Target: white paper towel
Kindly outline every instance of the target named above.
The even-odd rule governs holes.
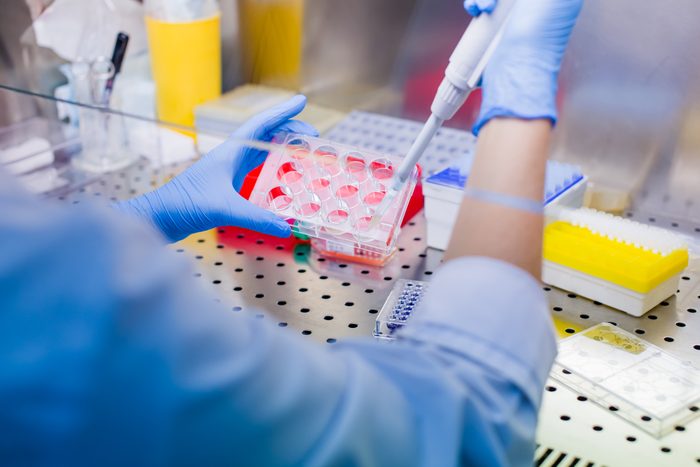
[[[135,0],[55,0],[36,20],[33,25],[38,45],[51,49],[64,59],[73,62],[79,57],[93,59],[98,56],[111,57],[117,33],[121,31],[129,34],[130,38],[126,56],[137,54],[147,49],[145,26],[143,20],[143,7]]]

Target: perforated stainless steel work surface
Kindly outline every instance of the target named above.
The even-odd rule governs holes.
[[[420,215],[403,230],[398,243],[400,250],[388,266],[382,269],[324,259],[311,251],[307,243],[290,240],[280,240],[229,227],[194,235],[172,247],[176,253],[191,257],[196,269],[193,279],[211,287],[222,301],[234,312],[246,313],[269,320],[318,342],[331,343],[353,337],[370,338],[376,316],[396,278],[428,280],[440,263],[442,253],[425,247],[425,219]],[[700,465],[700,421],[694,421],[660,440],[655,439],[611,413],[584,399],[561,384],[549,381],[540,417],[538,457],[543,465],[588,465],[589,461],[599,465]],[[599,322],[611,321],[680,357],[700,365],[700,267],[695,259],[681,281],[678,294],[641,318],[635,318],[557,289],[546,288],[555,322],[563,335],[576,332]],[[142,193],[160,180],[181,170],[183,166],[171,167],[159,173],[155,180],[147,165],[136,165],[122,172],[106,175],[101,180],[61,197],[66,203],[79,203],[92,198],[125,198]],[[651,222],[648,217],[637,219],[689,234],[695,233],[699,226],[657,216]],[[636,220],[636,213],[627,213]]]
[[[307,243],[275,239],[228,227],[195,235],[171,247],[179,254],[190,257],[196,265],[193,280],[208,285],[233,312],[246,313],[274,322],[312,340],[329,344],[352,337],[370,338],[376,316],[397,277],[429,281],[440,262],[443,253],[426,248],[424,219],[421,214],[402,231],[398,244],[400,250],[387,267],[381,269],[350,263],[341,263],[323,258],[311,251]],[[550,381],[545,391],[538,433],[537,465],[700,465],[700,421],[695,421],[658,440],[558,383]],[[574,295],[545,286],[555,322],[563,337],[600,322],[609,321],[655,344],[680,358],[700,366],[700,266],[695,258],[684,276],[676,295],[641,318],[635,318]],[[131,197],[148,190],[182,169],[184,165],[170,167],[154,175],[147,165],[139,164],[118,173],[110,174],[91,184],[60,197],[66,203],[79,203],[92,198],[118,199]],[[699,235],[700,226],[681,220],[630,212],[626,216],[690,235]]]
[[[253,313],[263,319],[271,319],[281,326],[288,326],[320,342],[334,342],[341,338],[370,335],[377,314],[397,277],[428,278],[439,261],[440,253],[424,251],[423,222],[418,220],[405,228],[398,244],[401,251],[389,266],[380,269],[347,262],[337,262],[321,257],[311,250],[308,243],[291,240],[279,240],[249,232],[231,228],[196,235],[181,244],[177,251],[194,256],[198,267],[197,277],[212,284],[221,298],[236,312]],[[265,317],[258,312],[262,309],[268,312]]]

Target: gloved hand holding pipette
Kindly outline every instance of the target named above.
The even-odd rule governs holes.
[[[431,107],[431,115],[409,150],[401,165],[398,169],[384,199],[373,215],[372,223],[377,224],[386,212],[388,208],[402,189],[431,140],[445,121],[450,120],[464,103],[471,92],[478,84],[484,69],[497,45],[512,8],[517,0],[501,0],[497,7],[494,0],[487,4],[488,13],[472,20],[451,55],[445,71],[445,76],[437,91]],[[479,4],[484,0],[478,0]]]
[[[115,204],[116,208],[127,213],[135,214],[151,222],[171,242],[177,241],[193,233],[225,225],[237,226],[280,237],[290,236],[291,231],[287,222],[270,212],[252,204],[238,194],[247,173],[263,162],[266,155],[265,151],[246,146],[244,140],[261,141],[270,141],[275,134],[281,132],[294,132],[318,137],[318,132],[306,123],[291,119],[302,111],[306,103],[305,97],[297,96],[256,116],[242,126],[226,141],[217,147],[184,172],[165,185],[154,191],[133,199]]]
[[[405,182],[440,126],[454,116],[481,79],[484,92],[480,116],[473,129],[476,135],[487,121],[495,117],[515,117],[530,120],[544,118],[556,122],[556,106],[555,101],[558,75],[564,51],[581,5],[581,0],[563,0],[534,5],[524,0],[465,0],[465,9],[476,18],[472,20],[452,54],[442,82],[431,106],[431,115],[413,144],[396,174],[392,186],[373,216],[373,224],[379,221]],[[505,27],[511,16],[518,16],[511,27]],[[549,11],[546,25],[540,11]]]
[[[582,4],[581,0],[562,0],[538,1],[536,6],[525,0],[520,0],[513,9],[512,15],[517,17],[513,24],[505,29],[498,45],[484,70],[482,79],[483,97],[480,115],[473,129],[476,135],[491,118],[512,117],[529,120],[544,118],[556,123],[557,116],[556,101],[558,75],[568,40]],[[502,0],[465,0],[465,8],[472,16],[490,12],[500,7]],[[547,11],[548,15],[542,15],[540,11]]]
[[[458,232],[469,230],[469,236],[453,235],[445,254],[446,260],[466,254],[485,256],[507,261],[527,271],[539,280],[542,260],[542,216],[544,176],[553,124],[556,120],[556,100],[558,76],[565,49],[582,6],[583,0],[519,0],[514,6],[500,41],[483,73],[483,96],[481,112],[474,128],[479,137],[475,156],[454,230]],[[495,5],[496,11],[503,2],[494,0],[469,0],[464,4],[467,10],[481,16]]]

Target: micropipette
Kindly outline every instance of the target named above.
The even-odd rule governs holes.
[[[444,122],[452,118],[466,100],[471,91],[478,85],[481,75],[500,39],[504,25],[516,0],[500,0],[492,13],[483,13],[471,21],[451,56],[442,82],[438,89],[431,107],[431,115],[423,127],[394,176],[393,182],[373,215],[371,223],[375,225],[379,222],[393,200],[400,192],[412,173],[417,163],[432,139]]]

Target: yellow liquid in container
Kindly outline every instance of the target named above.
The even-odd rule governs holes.
[[[220,14],[212,17],[186,22],[166,22],[146,16],[146,20],[152,71],[156,89],[156,102],[158,118],[163,121],[192,127],[194,123],[194,107],[221,95],[221,59]],[[195,132],[184,132],[193,136]]]
[[[300,76],[302,56],[302,45],[304,0],[241,0],[239,4],[241,43],[243,58],[243,68],[246,81],[251,83],[262,84],[296,90],[300,87]]]

